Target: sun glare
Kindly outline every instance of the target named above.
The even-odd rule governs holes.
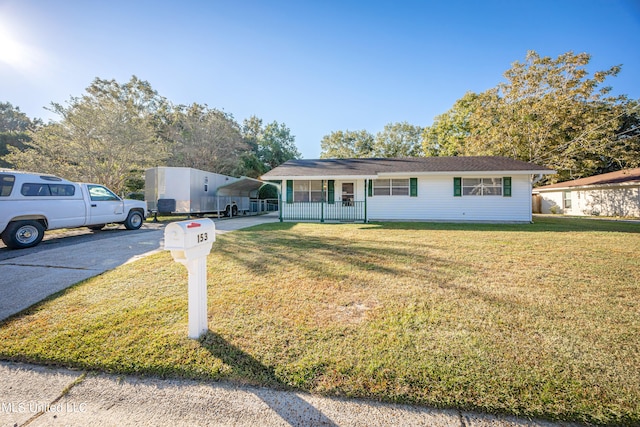
[[[17,65],[21,62],[22,50],[20,44],[12,38],[10,34],[7,33],[4,28],[0,28],[0,61],[12,66]]]
[[[22,70],[29,70],[34,68],[37,57],[35,50],[29,46],[21,42],[18,37],[19,34],[9,26],[0,18],[0,65],[4,64]]]

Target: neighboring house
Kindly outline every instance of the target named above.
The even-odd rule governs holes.
[[[377,221],[390,220],[502,222],[530,222],[532,218],[531,199],[532,183],[555,171],[533,164],[501,157],[428,157],[421,158],[337,159],[305,160],[290,160],[263,175],[261,179],[279,182],[281,186],[281,220],[336,221]]]
[[[611,216],[640,217],[640,168],[635,168],[598,175],[536,188],[532,192],[541,198],[541,213],[560,213],[572,215],[596,215]]]

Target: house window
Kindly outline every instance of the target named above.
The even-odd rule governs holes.
[[[503,188],[503,178],[462,178],[462,196],[502,196]]]
[[[564,191],[563,194],[563,208],[566,209],[571,209],[572,204],[571,203],[571,191]]]
[[[313,180],[309,181],[305,181],[295,180],[293,186],[293,202],[317,202],[326,201],[327,197],[327,191],[326,184],[322,181],[317,181]]]
[[[377,179],[373,181],[373,196],[409,196],[410,192],[410,179]]]

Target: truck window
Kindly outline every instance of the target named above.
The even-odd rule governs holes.
[[[7,197],[11,194],[15,181],[15,176],[11,175],[0,174],[0,197]]]
[[[75,188],[73,185],[65,184],[55,184],[33,183],[24,183],[21,188],[21,194],[25,196],[48,196],[67,197],[75,195]]]
[[[49,184],[50,191],[52,196],[59,196],[64,197],[73,196],[75,193],[75,186],[67,184]]]
[[[97,185],[88,185],[89,194],[92,201],[117,201],[121,199],[108,189],[105,187]]]
[[[21,188],[21,194],[25,196],[49,196],[51,195],[48,184],[32,183],[24,183]]]

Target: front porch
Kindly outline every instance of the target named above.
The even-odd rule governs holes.
[[[298,202],[290,203],[282,202],[280,206],[280,221],[318,221],[323,222],[327,221],[332,222],[367,222],[367,216],[366,201],[334,201],[330,203],[325,201],[318,202]]]

